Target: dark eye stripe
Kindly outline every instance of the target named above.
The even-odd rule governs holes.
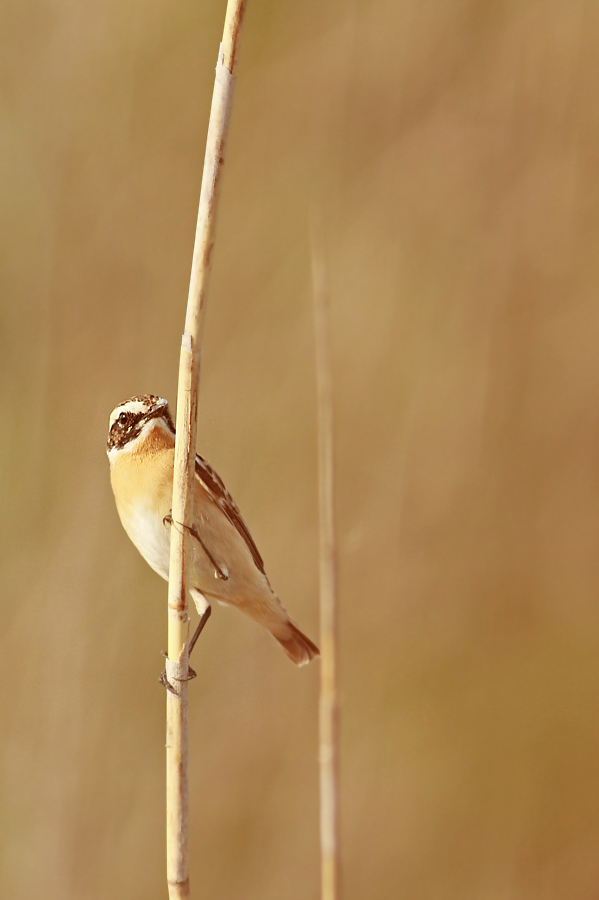
[[[141,413],[124,412],[123,410],[115,420],[111,428],[116,431],[125,428],[129,428],[138,423],[143,418],[145,414]]]
[[[140,423],[143,418],[144,413],[132,413],[123,411],[115,420],[110,430],[108,438],[108,448],[109,450],[115,447],[121,448],[131,440],[138,436],[141,430]],[[125,416],[125,420],[121,420],[121,416]]]

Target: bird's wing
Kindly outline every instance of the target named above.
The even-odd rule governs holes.
[[[202,457],[196,454],[195,463],[195,472],[202,486],[211,499],[216,503],[230,522],[234,526],[245,542],[259,571],[266,577],[263,560],[244,520],[238,507],[219,476]]]

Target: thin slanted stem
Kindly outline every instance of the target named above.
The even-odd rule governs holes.
[[[339,829],[338,789],[339,785],[339,726],[337,656],[338,641],[336,568],[337,558],[334,513],[334,463],[332,365],[328,296],[321,235],[317,232],[312,241],[312,262],[315,329],[318,431],[319,537],[321,673],[319,715],[320,815],[321,872],[321,900],[340,900]]]
[[[170,900],[186,900],[190,897],[188,867],[188,655],[189,623],[185,567],[190,536],[189,530],[193,525],[193,484],[195,464],[198,398],[205,303],[209,279],[223,162],[234,90],[238,47],[246,0],[228,0],[223,37],[219,50],[208,132],[185,325],[180,354],[172,518],[188,527],[171,529],[168,605],[168,657],[166,661],[167,679],[176,692],[167,691],[167,878]]]

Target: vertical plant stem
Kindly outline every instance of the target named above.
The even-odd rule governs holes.
[[[337,559],[334,513],[334,461],[332,367],[329,308],[322,236],[316,231],[312,243],[312,262],[315,327],[318,436],[319,530],[320,620],[321,675],[319,714],[321,887],[321,900],[339,900],[340,893],[338,784],[339,780],[339,727],[337,659],[338,636],[336,571]]]
[[[168,602],[168,657],[166,661],[166,675],[175,692],[167,691],[167,880],[170,900],[186,900],[190,896],[188,862],[188,682],[188,656],[189,622],[185,573],[186,554],[189,537],[182,525],[193,525],[193,507],[198,398],[205,303],[208,286],[221,178],[229,121],[233,98],[238,47],[246,0],[228,0],[223,37],[219,50],[207,140],[184,333],[182,338],[179,373],[176,426],[175,464],[173,493]]]

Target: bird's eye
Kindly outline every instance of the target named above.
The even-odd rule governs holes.
[[[127,422],[127,414],[123,411],[118,417],[117,422],[121,425],[125,425]]]

